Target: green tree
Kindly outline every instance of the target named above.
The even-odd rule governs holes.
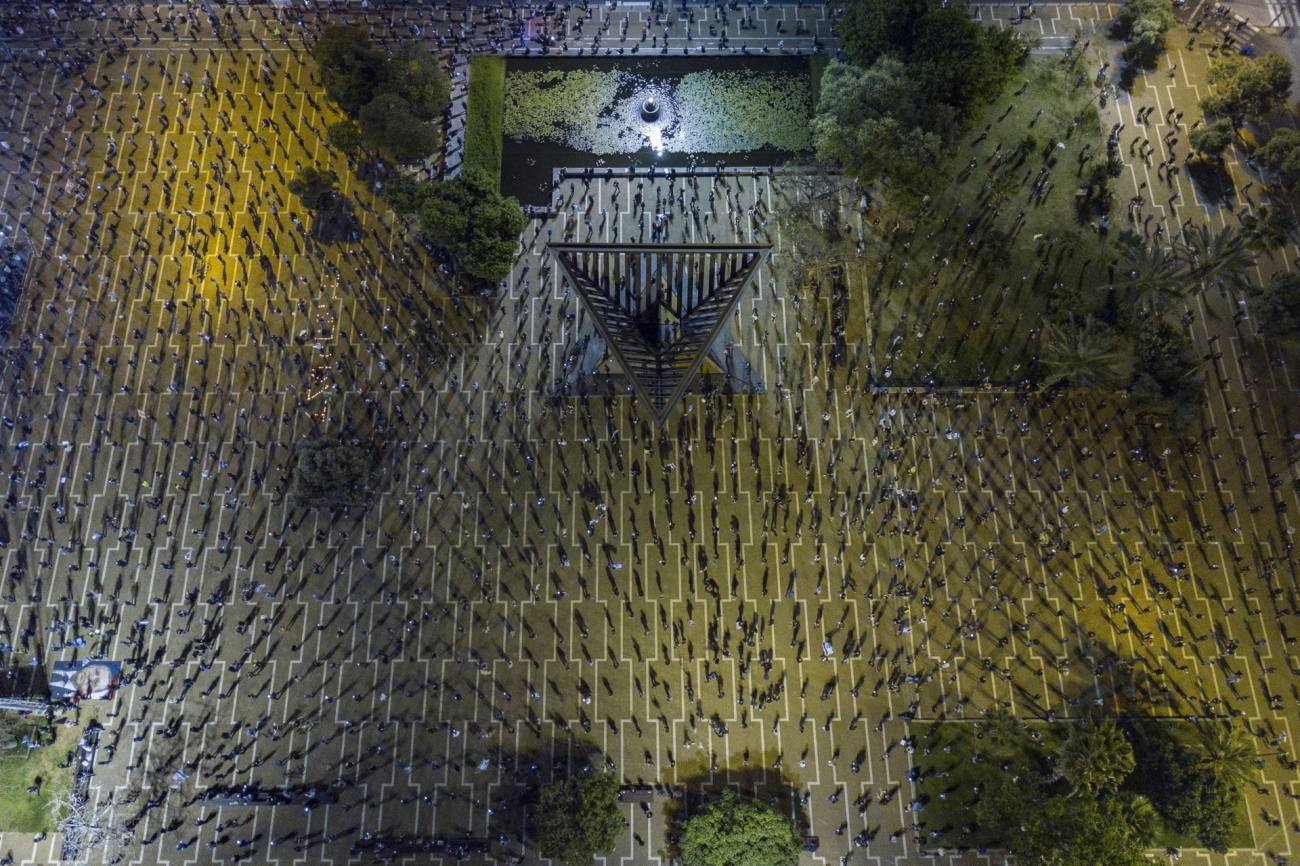
[[[350,156],[356,153],[364,143],[364,137],[360,128],[354,120],[347,118],[328,125],[327,130],[327,140],[346,155]]]
[[[679,843],[680,860],[683,866],[796,866],[799,856],[800,843],[791,820],[763,804],[740,800],[732,790],[726,790],[720,799],[709,804],[686,821]]]
[[[337,102],[350,114],[356,114],[384,84],[386,76],[386,60],[382,52],[372,47],[365,32],[355,27],[340,25],[326,26],[312,47],[311,53],[318,65],[322,81],[328,95]]]
[[[391,174],[384,182],[381,196],[397,214],[405,216],[419,213],[433,192],[433,183],[423,181],[401,172]]]
[[[1222,785],[1237,791],[1255,771],[1255,750],[1240,729],[1225,722],[1205,722],[1200,725],[1200,739],[1197,752],[1197,766]]]
[[[1111,797],[1100,799],[1089,797],[1080,798],[1056,795],[1028,809],[1022,832],[1008,840],[1009,847],[1030,866],[1148,866],[1151,862],[1143,852],[1150,843],[1149,828],[1136,826],[1127,798]]]
[[[1013,29],[988,27],[973,20],[964,6],[942,2],[931,9],[924,21],[920,40],[911,55],[909,66],[919,78],[927,110],[933,111],[941,105],[950,106],[959,124],[969,121],[980,108],[996,99],[1015,72],[1028,56],[1030,45]],[[931,127],[941,131],[942,125]]]
[[[299,197],[305,207],[312,212],[312,233],[319,241],[328,242],[344,239],[353,234],[357,227],[355,218],[350,202],[336,190],[337,178],[333,171],[309,167],[301,168],[289,184],[290,191]]]
[[[1027,57],[1029,46],[1010,30],[984,27],[971,19],[963,7],[940,0],[849,0],[837,28],[846,57],[859,67],[868,68],[886,54],[902,61],[918,84],[922,111],[931,111],[936,122],[926,127],[940,133],[949,113],[959,120],[969,119],[977,109],[997,96],[1013,72]]]
[[[836,30],[846,55],[859,66],[869,66],[883,55],[897,53],[900,47],[919,44],[927,16],[936,4],[931,0],[854,0],[846,4]]]
[[[1184,298],[1188,291],[1180,261],[1162,244],[1149,245],[1137,238],[1121,245],[1122,257],[1114,269],[1113,286],[1121,320],[1131,325],[1133,321],[1160,314],[1174,301]]]
[[[309,507],[338,507],[358,502],[367,494],[372,468],[371,452],[359,444],[334,440],[309,440],[297,444],[291,495],[298,504]]]
[[[1015,854],[1018,860],[1031,866],[1149,866],[1142,852],[1153,840],[1155,821],[1147,799],[1119,793],[1099,797],[1091,793],[1068,794],[1046,787],[1042,772],[1021,759],[1001,763],[985,762],[989,774],[973,807],[977,826]]]
[[[824,72],[817,114],[812,125],[814,145],[819,159],[837,166],[864,185],[886,178],[915,191],[934,175],[934,166],[942,157],[942,142],[938,135],[924,130],[913,113],[917,105],[918,85],[902,61],[885,56],[866,69],[833,61]]]
[[[611,773],[596,771],[557,779],[541,789],[536,816],[536,834],[538,849],[542,856],[555,859],[563,866],[586,866],[597,856],[610,853],[625,829],[625,821],[618,799],[619,779]]]
[[[1088,716],[1072,724],[1068,735],[1057,754],[1059,772],[1072,786],[1076,794],[1093,797],[1117,790],[1136,766],[1132,745],[1114,721],[1097,716]]]
[[[1230,226],[1216,231],[1203,224],[1185,231],[1182,241],[1175,246],[1175,255],[1181,260],[1185,282],[1200,283],[1227,291],[1246,291],[1252,287],[1251,273],[1255,268],[1256,256],[1247,233],[1235,230]]]
[[[1279,54],[1269,52],[1255,58],[1237,54],[1224,55],[1211,63],[1207,81],[1213,90],[1201,99],[1201,105],[1205,115],[1224,115],[1237,123],[1263,117],[1284,103],[1290,91],[1292,74],[1289,62]]]
[[[1218,853],[1226,853],[1231,845],[1236,825],[1237,815],[1237,803],[1241,793],[1207,777],[1201,789],[1202,805],[1200,822],[1197,826],[1195,834],[1198,842],[1205,847]]]
[[[314,166],[307,166],[300,169],[288,184],[289,190],[301,200],[305,208],[314,212],[326,209],[332,204],[337,194],[336,188],[338,180],[337,176],[332,170],[320,169]]]
[[[1219,852],[1227,851],[1238,815],[1239,791],[1217,779],[1202,758],[1205,753],[1203,747],[1185,744],[1175,737],[1171,725],[1154,722],[1139,723],[1133,730],[1137,767],[1131,778],[1132,786],[1149,799],[1165,825],[1197,839],[1198,843]],[[1234,745],[1229,751],[1239,751]]]
[[[476,278],[491,280],[504,279],[509,273],[515,257],[519,236],[527,220],[515,197],[501,197],[493,178],[479,169],[468,169],[455,179],[433,184],[420,212],[420,224],[426,239],[452,256],[464,272]]]
[[[1279,339],[1290,341],[1300,340],[1300,274],[1293,272],[1280,272],[1261,288],[1251,302],[1252,317],[1258,324],[1261,332]]]
[[[1224,118],[1200,124],[1189,132],[1189,143],[1192,149],[1203,156],[1219,160],[1225,150],[1233,144],[1236,139],[1236,130],[1230,121]]]
[[[387,92],[378,95],[362,108],[358,116],[359,124],[366,141],[371,146],[386,153],[399,163],[412,163],[425,158],[436,150],[438,142],[437,131],[433,125],[416,117],[409,102],[397,93]]]
[[[1289,205],[1284,203],[1261,204],[1241,218],[1244,231],[1253,249],[1272,252],[1287,243],[1294,237],[1297,225],[1294,213]]]
[[[794,194],[783,197],[779,208],[774,208],[785,244],[782,254],[772,260],[772,265],[786,285],[797,287],[817,286],[833,268],[841,267],[856,255],[855,236],[850,225],[842,218],[841,195],[851,196],[850,182],[839,175],[815,174],[801,178],[801,195]]]
[[[408,46],[397,50],[388,66],[387,74],[395,92],[409,104],[413,113],[417,118],[427,121],[438,119],[448,108],[450,101],[450,83],[449,78],[432,53],[417,46]]]
[[[1046,373],[1040,387],[1046,390],[1060,384],[1073,388],[1107,390],[1117,387],[1126,380],[1132,367],[1132,356],[1117,334],[1106,324],[1088,314],[1079,324],[1071,317],[1066,323],[1048,322],[1044,327],[1042,337],[1043,352],[1041,361]]]
[[[1288,189],[1294,188],[1300,181],[1300,131],[1289,127],[1281,127],[1274,132],[1266,143],[1256,150],[1254,156],[1257,161],[1276,175],[1279,184]]]
[[[1158,57],[1165,49],[1167,31],[1176,21],[1170,0],[1125,0],[1120,9],[1112,26],[1112,35],[1126,41],[1125,56],[1129,61],[1142,66],[1152,66]]]
[[[1187,432],[1199,417],[1204,401],[1203,374],[1189,338],[1160,318],[1152,318],[1141,323],[1136,342],[1136,373],[1128,388],[1130,408],[1139,419],[1164,424],[1176,432]]]

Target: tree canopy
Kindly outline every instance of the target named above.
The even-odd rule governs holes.
[[[1219,158],[1226,149],[1231,146],[1236,139],[1236,130],[1230,121],[1225,118],[1221,118],[1200,125],[1192,129],[1189,134],[1189,142],[1193,150],[1202,155],[1208,157]]]
[[[734,791],[727,790],[720,799],[712,802],[686,820],[679,844],[680,860],[684,866],[796,866],[801,844],[790,819],[767,806],[753,801],[739,799]]]
[[[1113,35],[1126,41],[1125,58],[1140,66],[1153,66],[1158,56],[1165,50],[1167,30],[1175,23],[1171,0],[1125,0],[1116,16],[1112,29]]]
[[[1138,330],[1136,342],[1137,357],[1136,376],[1129,386],[1130,407],[1139,418],[1163,422],[1179,432],[1188,430],[1199,416],[1204,400],[1203,373],[1188,336],[1161,319],[1151,319]]]
[[[299,197],[304,207],[315,212],[328,206],[336,196],[337,176],[332,170],[319,169],[313,165],[301,168],[288,184],[290,192]]]
[[[499,280],[507,276],[513,264],[520,235],[527,221],[516,198],[501,196],[493,179],[480,169],[468,169],[457,178],[430,185],[420,207],[420,226],[427,240],[450,254],[467,274],[480,279]]]
[[[896,58],[885,56],[867,68],[836,62],[829,64],[823,76],[817,116],[813,119],[813,140],[819,160],[837,165],[860,182],[867,183],[877,178],[887,178],[913,189],[920,187],[942,155],[940,136],[923,128],[919,115],[921,85]]]
[[[1300,181],[1300,131],[1289,127],[1282,127],[1275,130],[1267,142],[1255,151],[1255,160],[1275,174],[1279,184],[1288,189],[1294,188]]]
[[[1262,288],[1252,302],[1251,313],[1263,333],[1283,340],[1294,341],[1300,340],[1300,275],[1293,272],[1284,272],[1278,274]]]
[[[415,117],[427,121],[439,118],[450,104],[450,81],[432,53],[413,45],[399,49],[387,66],[387,77],[396,93],[409,105]]]
[[[837,27],[846,57],[855,65],[868,68],[883,56],[892,56],[903,62],[918,85],[918,94],[926,109],[940,112],[939,105],[949,106],[959,120],[968,120],[975,110],[996,96],[1029,49],[1010,29],[987,28],[972,20],[963,7],[938,0],[850,0]]]
[[[401,47],[390,57],[370,45],[366,33],[354,27],[335,25],[326,27],[312,48],[326,91],[356,123],[353,127],[335,123],[329,130],[330,142],[350,153],[363,143],[385,153],[398,162],[415,162],[430,155],[437,148],[438,134],[435,124],[448,107],[450,98],[450,81],[432,53],[415,46]]]
[[[975,805],[975,821],[1029,866],[1096,866],[1099,862],[1119,866],[1150,866],[1143,852],[1154,840],[1158,817],[1146,797],[1121,788],[1134,770],[1134,751],[1123,731],[1112,721],[1091,717],[1073,722],[1057,754],[1056,778],[1042,770],[1025,752],[1010,760],[998,760],[989,752],[981,762],[989,772]]]
[[[1110,326],[1090,315],[1086,315],[1079,321],[1069,316],[1065,322],[1048,322],[1044,325],[1042,362],[1045,374],[1040,386],[1045,389],[1060,385],[1077,388],[1112,389],[1125,381],[1132,368],[1132,358],[1127,346]]]
[[[342,120],[329,124],[326,131],[329,142],[347,155],[353,155],[364,143],[364,137],[357,123],[349,117]]]
[[[371,99],[385,77],[386,60],[382,52],[372,47],[365,32],[357,28],[343,25],[332,25],[325,28],[311,49],[312,56],[318,65],[322,81],[328,95],[350,114],[354,114]]]
[[[1133,777],[1136,789],[1148,797],[1167,826],[1174,826],[1206,847],[1219,852],[1227,851],[1237,817],[1236,804],[1240,796],[1241,773],[1247,772],[1241,758],[1253,761],[1253,752],[1240,736],[1229,735],[1223,751],[1216,751],[1213,743],[1217,735],[1213,728],[1222,728],[1226,725],[1216,720],[1200,722],[1204,742],[1200,746],[1183,743],[1169,736],[1162,725],[1154,722],[1138,725],[1134,732],[1137,767]],[[1219,773],[1214,765],[1218,759],[1224,759],[1232,769],[1225,773]],[[1212,753],[1219,757],[1207,761],[1207,755]]]
[[[1024,762],[1004,763],[986,762],[990,772],[975,806],[975,817],[980,826],[994,831],[1001,843],[1029,866],[1095,866],[1100,863],[1122,866],[1150,866],[1142,851],[1153,841],[1156,817],[1145,799],[1124,792],[1100,797],[1094,792],[1053,789],[1036,769]]]
[[[431,154],[437,147],[437,132],[432,124],[417,119],[409,102],[396,92],[386,92],[378,95],[363,107],[358,114],[359,125],[364,139],[369,145],[387,153],[398,163],[415,162]]]
[[[823,76],[813,130],[818,159],[837,165],[863,185],[883,177],[915,193],[922,192],[942,154],[942,149],[980,109],[999,94],[1012,73],[1027,57],[1029,45],[1010,29],[987,28],[970,19],[964,9],[940,0],[850,0],[837,27],[847,63],[831,63]]]
[[[330,440],[310,440],[299,443],[296,449],[296,461],[293,477],[292,496],[298,504],[310,507],[336,507],[356,503],[366,495],[372,463],[371,452],[359,444]]]
[[[1073,724],[1057,756],[1061,774],[1077,792],[1093,795],[1116,790],[1135,768],[1135,761],[1132,746],[1114,721],[1098,717],[1089,717]]]
[[[1200,101],[1206,115],[1223,115],[1238,123],[1251,119],[1258,119],[1284,104],[1290,91],[1292,74],[1289,62],[1279,54],[1270,52],[1257,57],[1232,54],[1222,56],[1211,63],[1207,81],[1213,90]]]
[[[623,813],[618,801],[619,780],[609,772],[592,772],[559,778],[541,789],[536,816],[536,834],[539,852],[546,857],[555,859],[563,866],[586,866],[596,856],[610,852],[625,829]]]

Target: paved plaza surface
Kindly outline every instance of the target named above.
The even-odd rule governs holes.
[[[791,178],[748,172],[702,178],[566,179],[555,216],[528,224],[516,269],[497,295],[462,291],[322,138],[332,115],[303,45],[319,18],[239,18],[216,39],[203,15],[146,8],[138,20],[59,21],[10,40],[0,71],[0,228],[30,245],[34,262],[3,348],[3,642],[21,659],[121,658],[131,679],[112,703],[82,703],[74,721],[105,725],[90,793],[130,823],[129,863],[369,863],[363,833],[486,839],[476,862],[523,856],[521,794],[553,769],[602,749],[626,782],[779,792],[821,846],[805,862],[985,861],[990,857],[939,850],[912,829],[908,720],[975,717],[999,702],[1025,717],[1072,716],[1098,701],[1118,712],[1230,717],[1254,733],[1264,767],[1247,789],[1255,847],[1221,856],[1185,850],[1182,861],[1269,862],[1300,842],[1300,782],[1290,765],[1297,730],[1296,463],[1300,450],[1295,357],[1261,341],[1237,299],[1200,295],[1186,317],[1212,372],[1199,450],[1143,437],[1119,402],[978,389],[926,393],[877,387],[863,346],[834,363],[827,331],[833,299],[790,292],[773,273],[786,252],[774,213],[803,191]],[[771,242],[775,253],[739,306],[728,333],[756,372],[754,393],[692,396],[658,433],[608,366],[574,380],[591,328],[545,247],[549,240],[650,240]],[[1102,108],[1103,128],[1123,120],[1124,201],[1145,181],[1153,191],[1145,227],[1233,223],[1253,202],[1249,167],[1230,162],[1236,192],[1211,202],[1181,173],[1170,186],[1127,149],[1135,134],[1166,146],[1165,110],[1178,106],[1192,124],[1207,52],[1175,33],[1161,68]],[[345,515],[302,509],[286,498],[294,441],[313,436],[356,438],[382,454],[382,492]],[[357,240],[322,247],[308,236],[285,180],[306,163],[333,166],[362,223]],[[337,803],[251,807],[197,803],[205,789],[250,783],[338,785]],[[630,830],[608,862],[665,860],[667,797],[628,808]],[[1095,38],[1108,6],[1043,5],[1021,24],[1053,37]],[[419,38],[450,52],[461,19],[442,11],[416,35],[404,14],[363,14],[377,37]],[[20,864],[56,862],[61,839],[4,834],[0,847]],[[867,261],[849,275],[848,316],[867,329],[873,315]],[[827,26],[821,6],[766,11]],[[491,16],[463,30],[490,46]],[[979,10],[991,24],[1015,17],[1011,6]],[[1291,268],[1290,248],[1263,265]],[[1134,111],[1158,105],[1145,127]],[[849,208],[856,232],[873,229]]]

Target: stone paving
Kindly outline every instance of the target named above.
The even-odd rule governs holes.
[[[564,182],[557,216],[528,225],[520,261],[499,298],[462,294],[320,139],[328,114],[294,22],[252,21],[240,45],[221,45],[202,23],[116,50],[67,23],[63,46],[93,49],[83,83],[60,72],[61,48],[28,38],[0,65],[4,230],[31,243],[35,264],[4,352],[5,596],[0,635],[23,658],[120,657],[135,680],[110,704],[82,704],[78,719],[106,724],[91,794],[133,823],[130,863],[374,863],[352,847],[364,831],[488,838],[493,861],[519,853],[520,793],[542,766],[601,748],[628,781],[711,789],[726,783],[782,795],[822,845],[806,862],[948,861],[910,833],[907,718],[974,717],[999,700],[1025,715],[1073,715],[1082,702],[1174,715],[1232,713],[1257,736],[1265,767],[1249,793],[1255,849],[1228,855],[1235,864],[1291,855],[1300,827],[1289,738],[1297,719],[1295,476],[1299,427],[1293,362],[1228,311],[1237,299],[1202,298],[1189,323],[1214,368],[1201,449],[1153,449],[1114,402],[961,391],[929,395],[864,387],[861,350],[840,367],[829,360],[830,299],[789,292],[765,267],[730,330],[766,387],[760,394],[692,397],[660,436],[628,396],[555,397],[587,327],[545,246],[548,239],[637,239],[653,225],[656,201],[685,203],[658,230],[664,238],[767,240],[787,252],[771,214],[799,188],[759,173],[698,180]],[[331,518],[285,500],[292,442],[309,435],[357,437],[381,451],[385,490],[367,507]],[[335,167],[364,227],[361,241],[322,247],[306,236],[285,179],[308,161]],[[1142,103],[1183,106],[1190,124],[1205,51],[1176,48],[1163,68],[1104,107],[1104,126],[1126,118],[1125,155]],[[339,802],[321,806],[210,807],[193,802],[206,788],[245,783],[340,783]],[[669,800],[628,808],[631,829],[609,862],[663,860]],[[1175,202],[1155,197],[1155,220],[1229,223],[1250,194],[1207,201],[1182,173]],[[1044,7],[1025,23],[1064,37],[1106,12],[1091,5]],[[23,863],[54,862],[60,840],[4,835],[0,845]],[[861,273],[852,273],[849,315],[870,319]],[[1164,185],[1141,161],[1129,160],[1126,184]],[[1234,160],[1228,169],[1240,189],[1249,169]],[[875,834],[865,850],[849,846],[862,829]],[[1159,147],[1166,129],[1142,129]]]

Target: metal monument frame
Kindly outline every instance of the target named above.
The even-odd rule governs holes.
[[[637,396],[652,411],[656,427],[661,427],[693,383],[709,351],[761,263],[770,255],[771,244],[735,244],[553,243],[548,245],[591,317],[617,363],[630,378]],[[676,338],[662,342],[646,338],[645,316],[653,316],[663,331],[660,318],[665,311],[675,317]]]

